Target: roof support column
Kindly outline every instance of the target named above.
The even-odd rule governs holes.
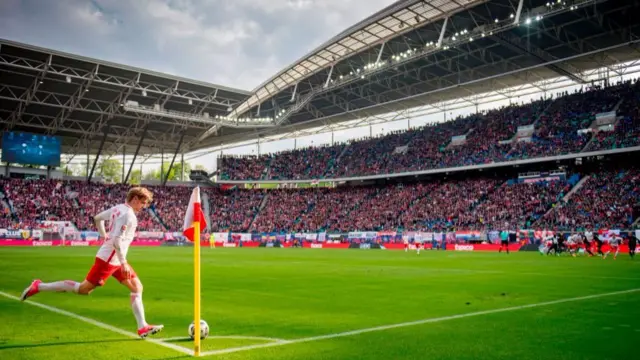
[[[376,61],[376,65],[380,62],[383,52],[385,46],[385,42],[384,41],[381,45],[381,47],[378,54]]]
[[[184,181],[184,151],[181,155],[181,173],[180,180],[181,182]]]
[[[290,102],[293,102],[295,98],[297,92],[298,82],[297,82],[294,87],[294,89],[291,97]]]
[[[523,6],[523,1],[525,0],[520,0],[519,3],[515,16],[515,18],[513,24],[518,24],[520,19]]]
[[[260,117],[261,106],[261,102],[260,104],[259,102],[257,106],[256,117]]]
[[[141,136],[136,149],[131,163],[128,171],[125,178],[124,177],[123,183],[127,183],[133,167],[138,154],[142,144],[147,132],[148,125],[146,126],[144,130],[142,136]],[[142,176],[142,172],[141,170],[141,174]]]
[[[174,153],[174,155],[167,170],[167,172],[162,183],[162,186],[165,186],[172,168],[174,164],[176,157],[179,151],[183,141],[185,132],[183,131],[180,138],[179,142]]]
[[[444,37],[448,22],[448,18],[449,17],[445,18],[441,32],[439,38],[437,45],[439,48],[442,44],[442,40],[443,42]]]
[[[86,179],[88,180],[89,173],[90,171],[89,167],[90,161],[90,153],[89,142],[87,142],[86,155]]]
[[[125,162],[126,146],[123,146],[122,159],[122,173],[121,182],[124,183],[125,173]]]
[[[334,69],[334,65],[331,66],[331,67],[325,83],[324,86],[324,88],[328,87]]]
[[[90,182],[96,167],[99,158],[103,149],[104,145],[105,142],[110,129],[110,125],[107,125],[104,132],[100,145],[92,166],[91,170],[88,175],[87,182]]]

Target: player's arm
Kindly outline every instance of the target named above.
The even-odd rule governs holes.
[[[105,221],[109,221],[111,217],[113,210],[114,209],[108,209],[94,216],[94,222],[97,229],[100,235],[103,239],[107,239],[107,233],[104,225]]]
[[[116,257],[123,266],[127,264],[126,258],[124,256],[122,252],[122,243],[126,233],[127,229],[132,226],[131,222],[126,214],[124,214],[119,217],[115,219],[113,230],[113,235],[112,244],[114,248]]]

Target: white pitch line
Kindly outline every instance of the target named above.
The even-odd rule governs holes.
[[[414,321],[368,328],[338,333],[324,335],[283,341],[276,343],[259,344],[247,346],[216,350],[204,352],[200,355],[204,356],[224,354],[250,350],[264,348],[329,339],[357,335],[365,333],[425,324],[478,316],[519,310],[559,304],[563,303],[580,301],[625,294],[632,293],[640,291],[640,288],[628,290],[563,299],[544,302],[483,311],[469,313]]]
[[[27,300],[23,302],[33,306],[34,306],[84,322],[131,338],[141,338],[136,334],[93,319],[82,316],[71,312],[47,305]],[[160,340],[147,338],[145,341],[171,349],[189,355],[193,355],[193,351],[184,347],[169,343],[165,343]],[[0,295],[10,299],[20,301],[19,297],[0,291]]]
[[[209,339],[235,339],[244,340],[242,339],[251,340],[258,340],[276,342],[284,342],[288,340],[277,338],[266,337],[252,336],[228,335],[221,335],[219,336],[211,335],[206,338]],[[167,341],[190,340],[190,337],[174,337],[170,338],[157,339],[160,341],[167,342]]]

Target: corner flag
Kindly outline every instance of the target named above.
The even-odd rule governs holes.
[[[195,187],[191,195],[184,222],[183,233],[194,245],[194,335],[194,356],[199,356],[201,348],[200,344],[201,342],[200,336],[201,332],[200,325],[201,315],[201,294],[200,271],[200,234],[202,229],[206,227],[206,222],[201,208],[200,187]]]
[[[184,222],[183,233],[190,241],[194,242],[195,228],[197,226],[199,226],[198,233],[200,233],[204,227],[206,229],[206,221],[201,206],[201,202],[200,191],[199,187],[195,187],[191,195],[188,206],[185,216]]]

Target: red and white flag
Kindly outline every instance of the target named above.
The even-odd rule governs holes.
[[[207,224],[201,206],[200,187],[195,187],[192,193],[190,198],[189,203],[185,216],[183,229],[183,233],[189,240],[193,242],[194,238],[195,222],[199,222],[200,233],[202,233],[202,230],[206,228]]]

